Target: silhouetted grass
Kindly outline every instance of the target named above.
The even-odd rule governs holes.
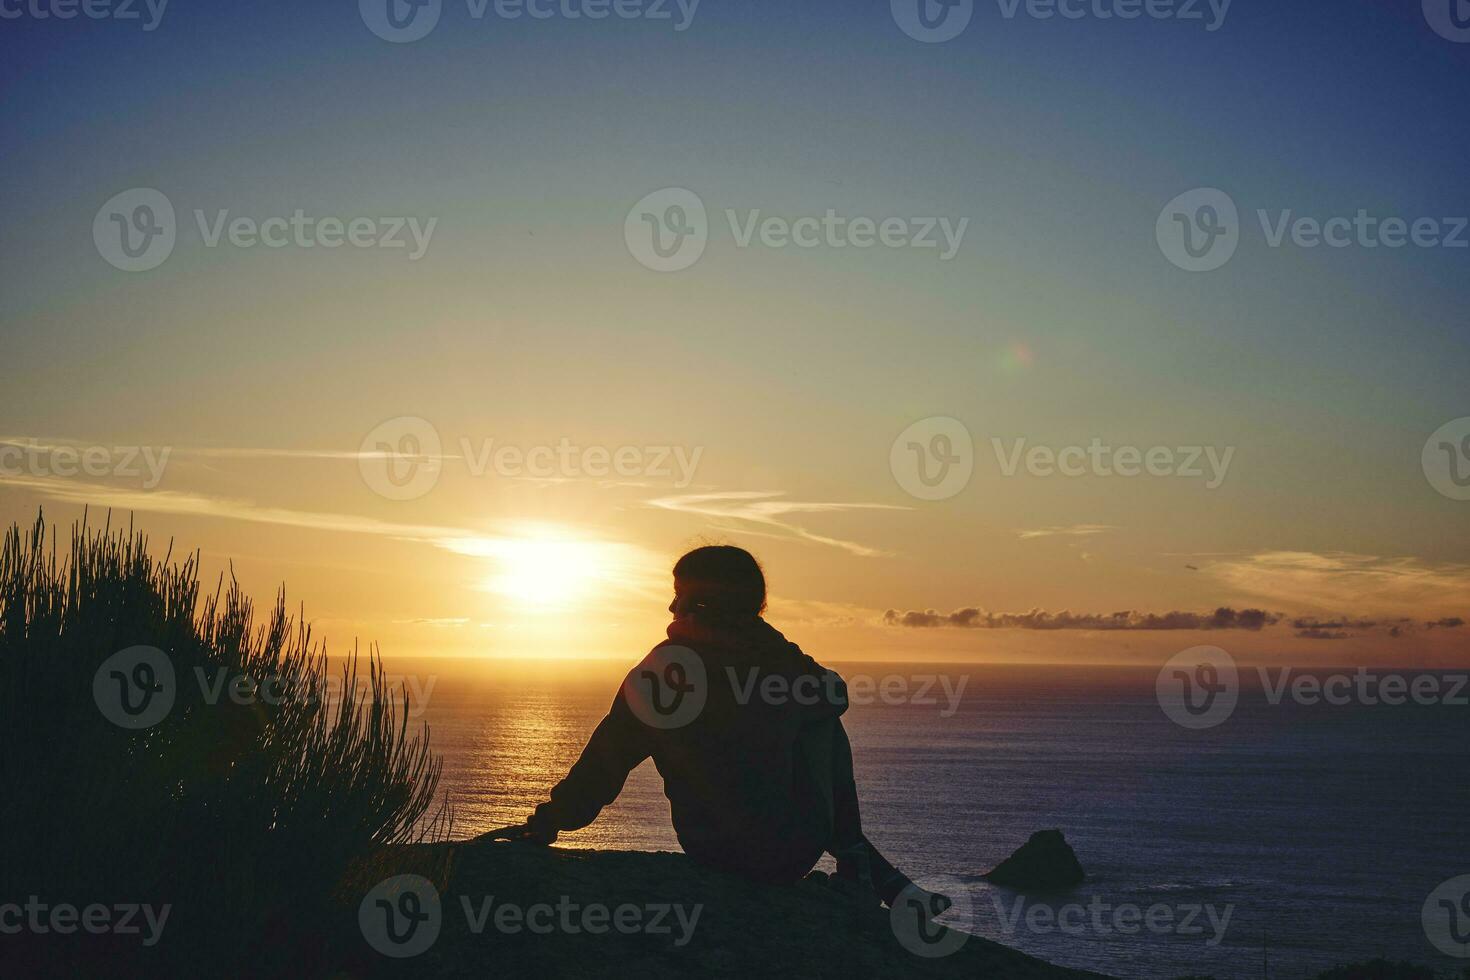
[[[402,866],[424,851],[393,846],[448,838],[448,806],[433,807],[442,763],[428,748],[428,731],[409,733],[407,695],[397,700],[373,655],[360,690],[356,651],[341,671],[341,691],[329,691],[326,651],[286,614],[283,594],[260,625],[235,581],[200,602],[197,557],[152,559],[142,534],[73,526],[69,552],[61,558],[41,519],[28,531],[12,526],[0,551],[0,901],[90,904],[148,903],[172,906],[160,943],[143,949],[140,936],[6,935],[8,965],[60,976],[80,967],[126,975],[184,972],[202,976],[324,973],[354,935],[357,896],[384,875],[412,870],[442,881],[447,869]],[[93,694],[93,679],[108,656],[138,644],[164,650],[174,669],[176,700],[166,718],[135,732],[108,721]],[[251,696],[248,685],[269,679],[274,683]]]

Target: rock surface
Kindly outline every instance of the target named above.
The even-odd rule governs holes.
[[[993,884],[1025,892],[1061,891],[1077,886],[1085,880],[1085,873],[1075,853],[1060,830],[1043,830],[1032,834],[1028,841],[1011,856],[983,877]]]
[[[516,843],[485,842],[453,845],[453,871],[442,896],[443,926],[437,941],[425,953],[400,962],[374,956],[370,971],[374,975],[428,977],[624,977],[641,979],[683,977],[994,977],[1009,980],[1097,980],[1101,975],[1058,968],[985,939],[969,936],[956,951],[940,958],[917,957],[899,941],[886,908],[859,903],[816,876],[791,887],[764,886],[700,867],[682,854],[578,850]],[[688,922],[693,905],[701,905],[693,929],[685,929],[676,915],[666,915],[661,933],[612,929],[594,935],[582,927],[584,910],[593,904],[608,908],[615,919],[619,906],[635,906],[642,923],[651,923],[650,907],[682,904]],[[553,915],[559,923],[550,931],[500,930],[494,920],[503,904],[525,911],[537,904],[575,907],[567,914],[575,929],[564,928],[559,911],[538,913],[543,925]],[[463,905],[479,910],[494,896],[485,929],[473,932]]]

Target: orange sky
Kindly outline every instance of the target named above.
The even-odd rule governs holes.
[[[117,443],[94,444],[92,473],[83,472],[82,442],[5,437],[28,454],[0,475],[0,503],[8,520],[30,522],[39,507],[63,527],[89,505],[93,524],[131,512],[157,547],[199,548],[210,579],[229,565],[251,594],[267,599],[280,581],[332,647],[377,641],[390,656],[439,655],[494,658],[635,657],[656,642],[667,619],[668,567],[683,549],[712,539],[745,545],[763,559],[771,582],[771,620],[823,659],[1036,661],[1090,663],[1157,662],[1196,642],[1219,644],[1245,660],[1308,664],[1466,664],[1465,628],[1427,625],[1465,611],[1470,571],[1455,563],[1323,549],[1219,550],[1221,535],[1193,525],[1186,514],[1214,509],[1223,524],[1236,519],[1230,481],[1211,491],[1182,479],[1124,482],[987,473],[986,446],[976,447],[970,484],[951,498],[929,502],[905,492],[880,430],[860,441],[870,457],[827,461],[869,479],[824,470],[767,472],[695,442],[664,448],[644,440],[576,444],[557,455],[559,440],[466,442],[431,423],[399,420],[364,432],[356,445],[236,448],[175,446],[143,453]],[[1133,621],[1177,611],[1207,616],[1220,606],[1262,609],[1275,621],[1259,629],[1096,629],[1086,618],[1133,611]],[[1108,511],[1108,523],[1057,524],[1059,493],[1091,518]],[[1179,526],[1134,525],[1119,513],[1178,512]],[[955,626],[946,615],[965,606],[985,610]],[[1070,628],[1035,628],[1070,615]],[[1047,515],[1026,526],[1026,509]],[[996,628],[972,628],[989,615]]]

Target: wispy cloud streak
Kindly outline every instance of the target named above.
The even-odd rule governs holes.
[[[1116,529],[1115,526],[1096,524],[1077,524],[1064,526],[1051,526],[1034,529],[1024,529],[1017,532],[1018,536],[1023,539],[1030,539],[1055,536],[1075,537],[1095,535]]]
[[[894,505],[840,502],[820,502],[785,500],[783,491],[726,491],[713,493],[670,496],[646,501],[651,506],[677,512],[688,513],[735,523],[723,526],[735,531],[745,530],[744,525],[753,525],[757,528],[772,529],[781,537],[791,537],[840,548],[862,557],[882,556],[889,553],[853,541],[817,534],[802,526],[783,519],[790,515],[807,514],[841,513],[862,510],[905,510],[909,508]]]

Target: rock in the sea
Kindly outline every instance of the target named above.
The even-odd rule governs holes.
[[[1061,830],[1042,830],[1032,834],[1028,841],[1011,856],[982,878],[992,883],[1020,891],[1057,891],[1074,887],[1085,881],[1085,873],[1073,849],[1066,841]]]

